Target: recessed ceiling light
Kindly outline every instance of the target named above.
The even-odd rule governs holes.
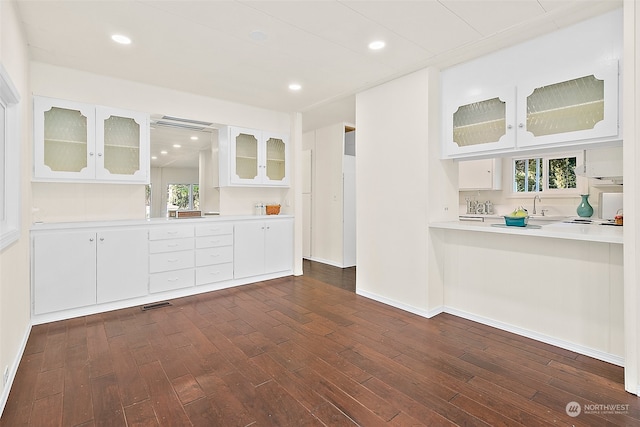
[[[381,49],[385,47],[385,42],[380,40],[376,41],[374,41],[368,44],[369,49],[373,50],[377,50]]]
[[[193,140],[197,140],[200,139],[196,136],[191,136],[190,139]]]
[[[181,145],[179,144],[174,144],[173,147],[176,148],[181,148]]]
[[[165,150],[163,150],[159,153],[165,155],[169,153]]]
[[[296,83],[292,83],[288,85],[289,89],[293,91],[297,91],[301,89],[303,87],[300,84]]]
[[[128,37],[123,35],[117,34],[115,34],[111,36],[112,40],[120,44],[124,44],[126,45],[131,44],[131,39]]]
[[[152,156],[151,159],[153,160],[157,160],[157,156]]]

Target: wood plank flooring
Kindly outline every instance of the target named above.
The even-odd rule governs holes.
[[[4,427],[39,426],[405,426],[640,426],[640,400],[623,389],[623,369],[612,365],[446,314],[426,319],[374,302],[341,288],[355,282],[355,272],[305,262],[305,276],[284,278],[170,301],[173,305],[144,312],[138,307],[42,325],[33,328],[0,424]],[[567,415],[566,406],[572,401],[580,404],[581,413],[574,418]],[[616,414],[603,405],[618,405]]]

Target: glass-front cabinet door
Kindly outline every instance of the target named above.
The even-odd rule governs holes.
[[[103,107],[96,107],[96,143],[98,150],[96,161],[96,174],[98,178],[111,181],[128,181],[135,180],[146,181],[149,161],[145,147],[148,140],[148,118],[146,114]]]
[[[260,182],[260,174],[261,170],[259,162],[259,144],[260,132],[252,129],[234,128],[230,128],[231,164],[231,182],[237,184],[254,184]]]
[[[41,97],[34,97],[34,180],[53,181],[148,183],[149,178],[149,120],[147,114],[61,100]]]
[[[487,92],[452,101],[444,109],[444,144],[443,151],[444,157],[457,157],[464,154],[511,148],[515,146],[515,130],[513,126],[515,99],[515,88],[505,88],[491,93]]]
[[[229,172],[230,176],[228,181],[230,185],[265,186],[289,186],[288,159],[288,139],[285,135],[275,134],[253,129],[230,127],[229,132],[229,143],[230,147]]]
[[[289,184],[289,174],[287,169],[288,151],[288,138],[284,135],[277,135],[263,132],[264,147],[265,183],[269,185],[285,186]]]
[[[545,79],[526,82],[518,86],[518,147],[526,147],[603,138],[614,137],[619,134],[618,111],[619,94],[618,81],[618,61],[613,61],[598,65],[589,64],[589,66],[568,68]]]
[[[95,174],[95,164],[94,160],[95,152],[95,116],[93,106],[74,102],[42,98],[34,98],[34,138],[35,142],[34,153],[35,158],[34,167],[35,178],[84,179],[92,179]]]

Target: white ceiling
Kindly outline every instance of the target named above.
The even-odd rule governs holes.
[[[621,0],[481,0],[344,1],[326,0],[268,1],[178,0],[82,0],[70,1],[48,0],[18,0],[19,12],[25,27],[30,53],[33,60],[281,111],[313,111],[362,90],[430,65],[448,65],[559,28],[621,5]],[[127,34],[134,42],[127,46],[118,45],[109,40],[113,33]],[[377,38],[387,42],[382,51],[370,51],[366,45]],[[290,82],[299,82],[303,89],[294,93],[287,89]],[[266,40],[254,40],[251,35],[255,30],[266,34]]]

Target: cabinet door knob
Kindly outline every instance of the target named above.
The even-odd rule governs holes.
[[[520,128],[524,128],[524,124],[523,123],[519,123],[518,127]]]
[[[89,241],[92,242],[94,241],[94,238],[89,238]]]
[[[102,153],[98,153],[98,157],[101,157],[102,155]]]
[[[100,241],[104,241],[104,237],[100,237]]]
[[[93,152],[89,152],[89,156],[93,156],[95,154]]]
[[[507,129],[512,129],[513,127],[510,123],[508,126],[507,124]]]

